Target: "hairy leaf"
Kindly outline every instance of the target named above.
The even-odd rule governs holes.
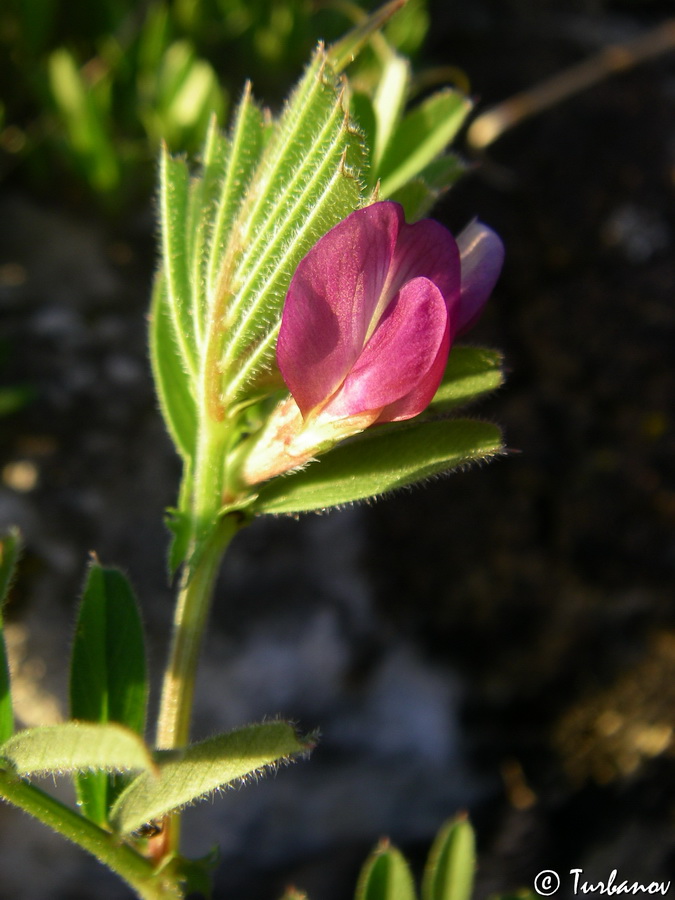
[[[173,335],[178,347],[182,365],[194,381],[196,377],[198,362],[197,338],[194,311],[196,303],[192,294],[196,287],[191,279],[189,223],[190,176],[185,160],[171,157],[164,146],[160,161],[160,212],[162,227],[163,272],[166,282],[167,304],[173,326]]]
[[[260,158],[265,138],[265,124],[262,112],[252,98],[250,85],[247,83],[232,126],[226,154],[219,149],[214,153],[206,151],[203,177],[207,207],[204,214],[214,216],[210,228],[205,230],[202,257],[207,264],[206,275],[203,282],[210,293],[219,288],[218,279],[223,261],[237,216]]]
[[[300,740],[290,723],[272,722],[244,727],[228,734],[222,734],[181,750],[156,751],[155,757],[159,775],[148,772],[138,776],[120,796],[111,812],[111,821],[116,829],[123,833],[132,832],[148,821],[156,819],[201,799],[236,780],[258,774],[277,763],[287,760],[310,749],[310,745]]]
[[[181,353],[170,308],[165,279],[160,273],[155,281],[150,318],[150,354],[155,382],[160,404],[168,430],[180,455],[187,461],[194,456],[197,431],[197,409],[191,380]]]
[[[335,224],[359,206],[361,198],[358,176],[363,164],[362,139],[350,122],[343,104],[342,90],[327,62],[325,52],[320,47],[279,120],[274,127],[252,180],[233,230],[234,240],[222,264],[221,289],[229,298],[225,318],[227,323],[221,368],[226,374],[226,394],[231,403],[272,360],[284,297],[293,272],[300,260],[319,238]]]
[[[155,766],[149,750],[138,735],[125,727],[115,724],[97,724],[71,721],[63,724],[31,728],[20,731],[0,746],[0,757],[8,761],[16,773],[23,776],[53,774],[92,770],[125,772],[130,771],[152,771]]]

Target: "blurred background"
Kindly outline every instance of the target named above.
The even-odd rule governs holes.
[[[318,900],[351,897],[359,865],[378,838],[387,833],[418,866],[441,822],[467,808],[479,832],[478,897],[530,885],[539,870],[581,868],[590,879],[668,880],[675,871],[675,434],[673,429],[675,312],[675,55],[671,50],[547,108],[477,153],[464,136],[459,145],[471,168],[434,213],[456,230],[476,214],[502,234],[508,253],[503,277],[471,342],[504,349],[507,386],[473,412],[503,426],[510,451],[504,458],[377,503],[299,520],[263,519],[238,537],[222,572],[199,681],[195,737],[275,714],[291,717],[305,730],[320,729],[323,738],[311,759],[191,810],[185,833],[194,856],[221,846],[216,897],[273,900],[292,882]],[[153,3],[4,0],[0,19],[0,526],[19,525],[27,548],[5,616],[19,722],[27,726],[55,721],[63,711],[71,630],[89,551],[128,572],[142,602],[156,689],[169,635],[172,595],[166,577],[163,509],[173,503],[180,469],[157,411],[146,354],[146,315],[156,258],[153,198],[156,148],[162,136],[175,151],[198,148],[210,108],[224,121],[249,76],[257,97],[277,108],[318,38],[334,39],[350,25],[348,4],[313,9],[301,0],[157,0]],[[478,113],[602,51],[660,27],[674,11],[666,0],[472,0],[468,3],[412,2],[388,36],[423,69],[440,67],[475,98]],[[127,897],[116,878],[11,808],[0,808],[0,899]]]

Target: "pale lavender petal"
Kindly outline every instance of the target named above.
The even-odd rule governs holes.
[[[449,347],[449,330],[447,305],[438,288],[426,278],[416,278],[406,284],[388,307],[379,325],[340,389],[324,409],[323,414],[339,418],[382,409],[410,397],[411,401],[403,406],[395,418],[408,418],[422,411],[436,391],[441,378]]]
[[[460,234],[457,239],[461,260],[461,289],[457,317],[452,323],[454,334],[462,334],[473,326],[481,315],[482,310],[498,279],[504,259],[504,248],[502,242],[496,233],[475,219]]]
[[[285,303],[277,348],[277,361],[284,380],[304,415],[320,405],[336,391],[361,354],[386,281],[402,218],[395,204],[377,203],[353,213],[323,236],[301,262],[292,279]]]

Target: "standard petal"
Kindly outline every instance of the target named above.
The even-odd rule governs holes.
[[[353,213],[323,236],[301,262],[292,279],[285,303],[277,347],[277,360],[282,376],[304,415],[319,406],[337,390],[363,350],[389,271],[399,230],[403,219],[395,203],[377,203]]]
[[[460,234],[457,239],[461,257],[461,289],[457,317],[453,324],[454,334],[460,334],[470,329],[479,318],[483,308],[495,285],[501,271],[504,257],[504,248],[501,240],[496,233],[475,219]]]
[[[406,282],[418,277],[425,277],[434,283],[443,295],[450,311],[459,298],[461,278],[460,256],[458,246],[451,232],[437,221],[430,219],[424,219],[412,224],[403,223],[399,236],[391,268],[396,291]]]
[[[411,396],[411,402],[402,407],[396,418],[409,418],[421,412],[429,402],[439,384],[449,349],[449,320],[446,302],[438,288],[426,278],[415,278],[404,286],[388,307],[377,328],[339,390],[323,411],[322,415],[338,418],[351,416],[370,411],[381,410]]]

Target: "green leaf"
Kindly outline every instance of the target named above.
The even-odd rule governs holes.
[[[448,410],[471,401],[500,387],[504,380],[502,355],[497,351],[482,348],[457,346],[451,350],[442,382],[437,391],[429,408],[431,413]]]
[[[86,83],[72,54],[63,47],[51,53],[48,64],[49,87],[58,112],[67,131],[69,148],[79,161],[91,185],[98,190],[110,192],[118,186],[120,175],[117,156],[108,133],[106,110],[101,107],[100,92],[92,91],[92,86]]]
[[[449,153],[435,159],[423,168],[419,173],[418,177],[423,180],[431,189],[439,191],[445,190],[454,184],[462,175],[466,169],[466,165],[460,157],[453,153]]]
[[[361,137],[347,116],[343,101],[343,88],[328,64],[323,50],[319,48],[268,140],[232,230],[233,238],[221,266],[220,290],[229,297],[225,318],[228,323],[220,366],[225,375],[225,401],[230,404],[240,398],[245,388],[272,363],[283,303],[290,280],[300,260],[324,233],[361,204],[361,187],[358,179],[364,163]]]
[[[144,731],[147,693],[145,653],[143,632],[136,599],[127,580],[121,572],[94,563],[90,568],[78,617],[72,655],[70,692],[71,714],[75,719],[94,722],[117,722],[140,734]]]
[[[410,65],[407,59],[391,52],[386,55],[373,100],[373,107],[376,119],[375,143],[373,153],[373,171],[371,175],[371,185],[376,180],[380,163],[389,146],[393,135],[399,124],[404,106],[410,78]]]
[[[407,486],[474,461],[490,457],[502,451],[501,431],[492,424],[466,419],[430,421],[413,420],[408,424],[374,427],[358,437],[340,445],[304,470],[272,480],[261,488],[255,507],[260,513],[286,514],[317,510],[365,499]]]
[[[219,85],[217,76],[213,68],[205,59],[199,58],[193,45],[186,40],[178,40],[165,49],[163,55],[156,84],[155,113],[159,119],[162,137],[172,146],[194,146],[196,140],[202,141],[212,115],[223,115],[225,108],[225,96]]]
[[[135,831],[145,823],[200,800],[228,784],[254,774],[258,774],[265,769],[309,750],[312,746],[300,740],[290,724],[281,721],[248,726],[227,734],[219,735],[181,750],[165,750],[154,753],[159,775],[144,773],[137,777],[120,796],[111,812],[111,822],[119,832],[128,833]]]
[[[265,129],[263,114],[252,98],[250,84],[247,83],[233,123],[227,153],[206,151],[203,177],[206,210],[202,214],[213,218],[205,230],[201,260],[206,263],[206,274],[202,280],[211,293],[216,290],[223,260],[237,215],[262,152]]]
[[[364,172],[372,169],[372,152],[375,145],[377,129],[376,117],[372,99],[367,93],[360,91],[354,91],[350,94],[349,101],[350,114],[361,131],[364,137]]]
[[[160,274],[155,281],[150,316],[149,338],[151,362],[161,409],[169,432],[180,455],[186,460],[193,458],[197,429],[197,410],[190,379],[179,346],[169,304],[169,300],[164,277]]]
[[[93,564],[89,571],[77,622],[71,662],[70,693],[71,717],[77,720],[100,723],[115,722],[139,734],[144,732],[147,697],[147,684],[144,639],[137,603],[131,588],[121,572]],[[86,816],[100,824],[106,823],[109,806],[118,789],[103,772],[76,776],[75,782],[79,801]]]
[[[403,120],[393,136],[381,164],[379,174],[381,179],[380,194],[381,199],[389,197],[424,170],[426,166],[442,153],[461,127],[471,108],[471,102],[460,93],[447,88],[433,95],[413,109]]]
[[[429,30],[430,22],[430,17],[427,0],[409,0],[397,15],[385,26],[384,35],[388,43],[397,48],[399,52],[406,56],[413,56],[421,47]]]
[[[10,738],[14,730],[14,726],[11,695],[11,685],[4,636],[2,609],[14,576],[21,547],[21,542],[17,531],[13,530],[3,537],[0,543],[0,744]]]
[[[173,536],[170,547],[168,563],[169,577],[173,578],[180,567],[187,558],[190,550],[190,542],[193,536],[192,522],[189,515],[179,509],[168,509],[165,521]],[[184,477],[183,483],[190,483],[189,477]]]
[[[188,234],[190,182],[188,167],[184,160],[171,157],[163,146],[160,163],[160,212],[162,227],[163,272],[166,283],[167,303],[173,328],[173,335],[177,345],[183,367],[194,382],[196,378],[198,353],[196,343],[193,288],[189,252],[190,244]]]
[[[212,900],[213,894],[213,879],[214,873],[220,861],[217,845],[210,853],[203,857],[196,859],[189,859],[176,852],[163,860],[159,873],[162,878],[167,878],[167,883],[179,884],[182,890],[176,898],[167,898],[167,900],[183,900],[187,897],[199,897],[205,900]]]
[[[416,895],[412,875],[405,859],[401,853],[387,841],[382,841],[371,855],[362,868],[357,885],[355,896],[355,900],[415,900]]]
[[[433,161],[427,166],[414,178],[390,195],[390,199],[400,203],[404,208],[406,215],[406,221],[413,222],[425,216],[444,192],[461,177],[465,170],[465,165],[456,155],[448,154]]]
[[[137,734],[122,726],[115,724],[96,724],[71,721],[63,724],[26,729],[18,732],[0,746],[0,756],[10,764],[17,775],[24,776],[100,770],[110,772],[153,771],[155,767],[151,754],[143,741]]]
[[[327,57],[335,72],[339,73],[357,57],[363,47],[378,30],[387,23],[390,18],[406,4],[406,0],[390,0],[366,17],[348,33],[328,48]]]
[[[422,884],[422,900],[470,900],[473,889],[474,874],[476,866],[475,841],[473,829],[466,817],[459,817],[443,825],[433,844],[425,867]]]

